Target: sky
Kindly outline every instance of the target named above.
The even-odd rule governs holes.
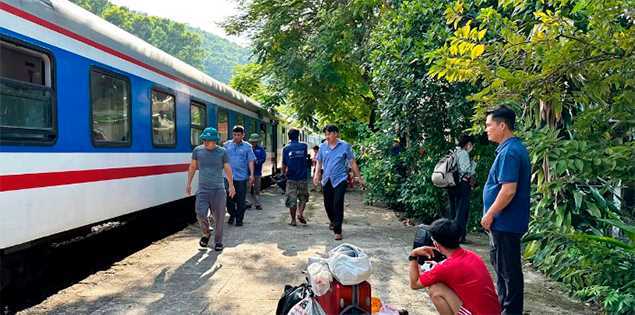
[[[129,0],[110,0],[110,2],[117,5],[124,6],[130,9],[152,15],[166,18],[191,25],[230,40],[242,46],[249,46],[249,39],[242,37],[228,36],[218,24],[223,21],[228,17],[239,13],[235,0]]]

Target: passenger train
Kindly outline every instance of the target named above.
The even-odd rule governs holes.
[[[246,126],[247,135],[258,131],[263,137],[262,144],[270,157],[263,168],[263,177],[277,172],[281,162],[281,150],[287,138],[285,125],[268,113],[256,102],[194,68],[73,4],[62,0],[0,0],[0,254],[12,252],[60,233],[97,224],[146,209],[185,198],[185,186],[192,148],[199,144],[198,134],[207,126],[217,127],[223,139],[230,139],[232,125]],[[302,131],[301,140],[314,146],[320,138],[307,131]]]

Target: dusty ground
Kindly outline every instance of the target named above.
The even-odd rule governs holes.
[[[324,254],[337,244],[329,230],[320,195],[314,193],[307,210],[308,225],[295,227],[287,225],[288,215],[283,203],[283,197],[272,188],[264,192],[264,211],[249,210],[246,215],[245,226],[240,228],[225,225],[225,250],[220,254],[211,250],[203,250],[198,247],[198,229],[194,225],[155,243],[113,265],[110,269],[99,272],[52,296],[42,303],[22,312],[24,314],[50,313],[55,314],[195,314],[273,314],[282,290],[285,284],[301,284],[304,278],[302,271],[309,256]],[[373,272],[371,279],[372,295],[380,297],[384,303],[390,303],[406,309],[412,314],[436,314],[425,293],[410,290],[407,280],[407,258],[414,234],[414,227],[403,226],[390,210],[362,205],[362,194],[354,192],[347,194],[344,233],[344,241],[363,247],[372,258]],[[592,314],[589,308],[566,297],[556,284],[546,280],[541,274],[526,269],[525,276],[525,310],[531,314]],[[489,261],[485,236],[470,235],[475,242],[467,246]]]

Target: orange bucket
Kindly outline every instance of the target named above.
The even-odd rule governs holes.
[[[377,313],[381,310],[382,306],[382,304],[381,300],[377,297],[372,297],[371,302],[371,312],[373,313]]]

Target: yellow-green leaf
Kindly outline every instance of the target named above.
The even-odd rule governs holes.
[[[474,59],[475,59],[482,55],[485,49],[485,46],[483,45],[477,45],[473,47],[471,51],[471,58]]]
[[[482,30],[478,32],[478,39],[479,41],[483,39],[487,31],[487,29],[482,29]]]

